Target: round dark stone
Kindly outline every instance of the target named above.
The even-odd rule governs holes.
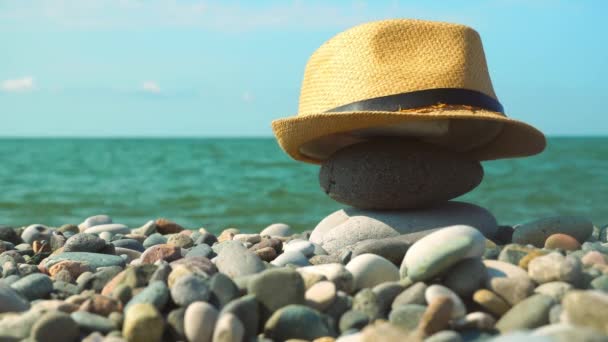
[[[480,183],[483,177],[483,169],[479,161],[467,158],[464,154],[442,149],[436,146],[416,141],[392,138],[384,138],[351,145],[333,154],[322,164],[319,175],[320,185],[331,198],[339,202],[361,209],[401,209],[426,207],[444,202],[471,191]]]

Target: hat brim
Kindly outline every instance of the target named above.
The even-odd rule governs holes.
[[[325,158],[316,157],[302,152],[302,147],[315,141],[325,138],[366,128],[391,125],[407,122],[452,119],[496,122],[503,123],[500,131],[491,141],[467,151],[467,155],[480,161],[527,156],[537,154],[543,151],[546,145],[545,137],[539,130],[523,122],[506,117],[499,113],[483,110],[439,110],[428,112],[383,112],[379,111],[361,112],[317,113],[302,115],[272,121],[272,127],[281,148],[293,158],[305,162],[316,164],[321,164]],[[329,146],[329,150],[340,148],[336,146]]]

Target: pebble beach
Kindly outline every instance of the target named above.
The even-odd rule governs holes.
[[[25,227],[0,226],[0,341],[343,341],[608,341],[608,229],[581,217],[548,217],[513,227],[496,225],[493,240],[485,238],[479,228],[472,225],[453,225],[421,233],[376,236],[340,246],[334,230],[322,221],[313,231],[295,232],[285,223],[272,224],[258,233],[241,233],[238,228],[228,228],[215,235],[203,228],[185,227],[166,219],[157,219],[135,228],[113,222],[109,215],[87,217],[82,223],[52,227],[36,224]],[[377,226],[358,224],[372,234],[382,234]],[[344,241],[358,234],[350,227]]]

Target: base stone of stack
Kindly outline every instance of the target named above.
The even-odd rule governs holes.
[[[309,240],[320,245],[330,254],[338,253],[361,241],[372,239],[380,239],[400,236],[411,244],[436,230],[453,225],[468,225],[478,229],[486,238],[493,238],[497,230],[497,223],[495,217],[486,209],[469,203],[450,201],[436,207],[421,209],[382,211],[366,210],[351,208],[347,208],[334,212],[322,220],[313,231]]]

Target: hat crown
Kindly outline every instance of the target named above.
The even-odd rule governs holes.
[[[299,111],[300,115],[325,112],[342,105],[373,98],[428,89],[447,88],[456,88],[474,90],[496,98],[490,78],[480,37],[476,31],[464,25],[406,19],[379,21],[363,24],[338,34],[324,44],[312,55],[307,64],[300,96]]]

